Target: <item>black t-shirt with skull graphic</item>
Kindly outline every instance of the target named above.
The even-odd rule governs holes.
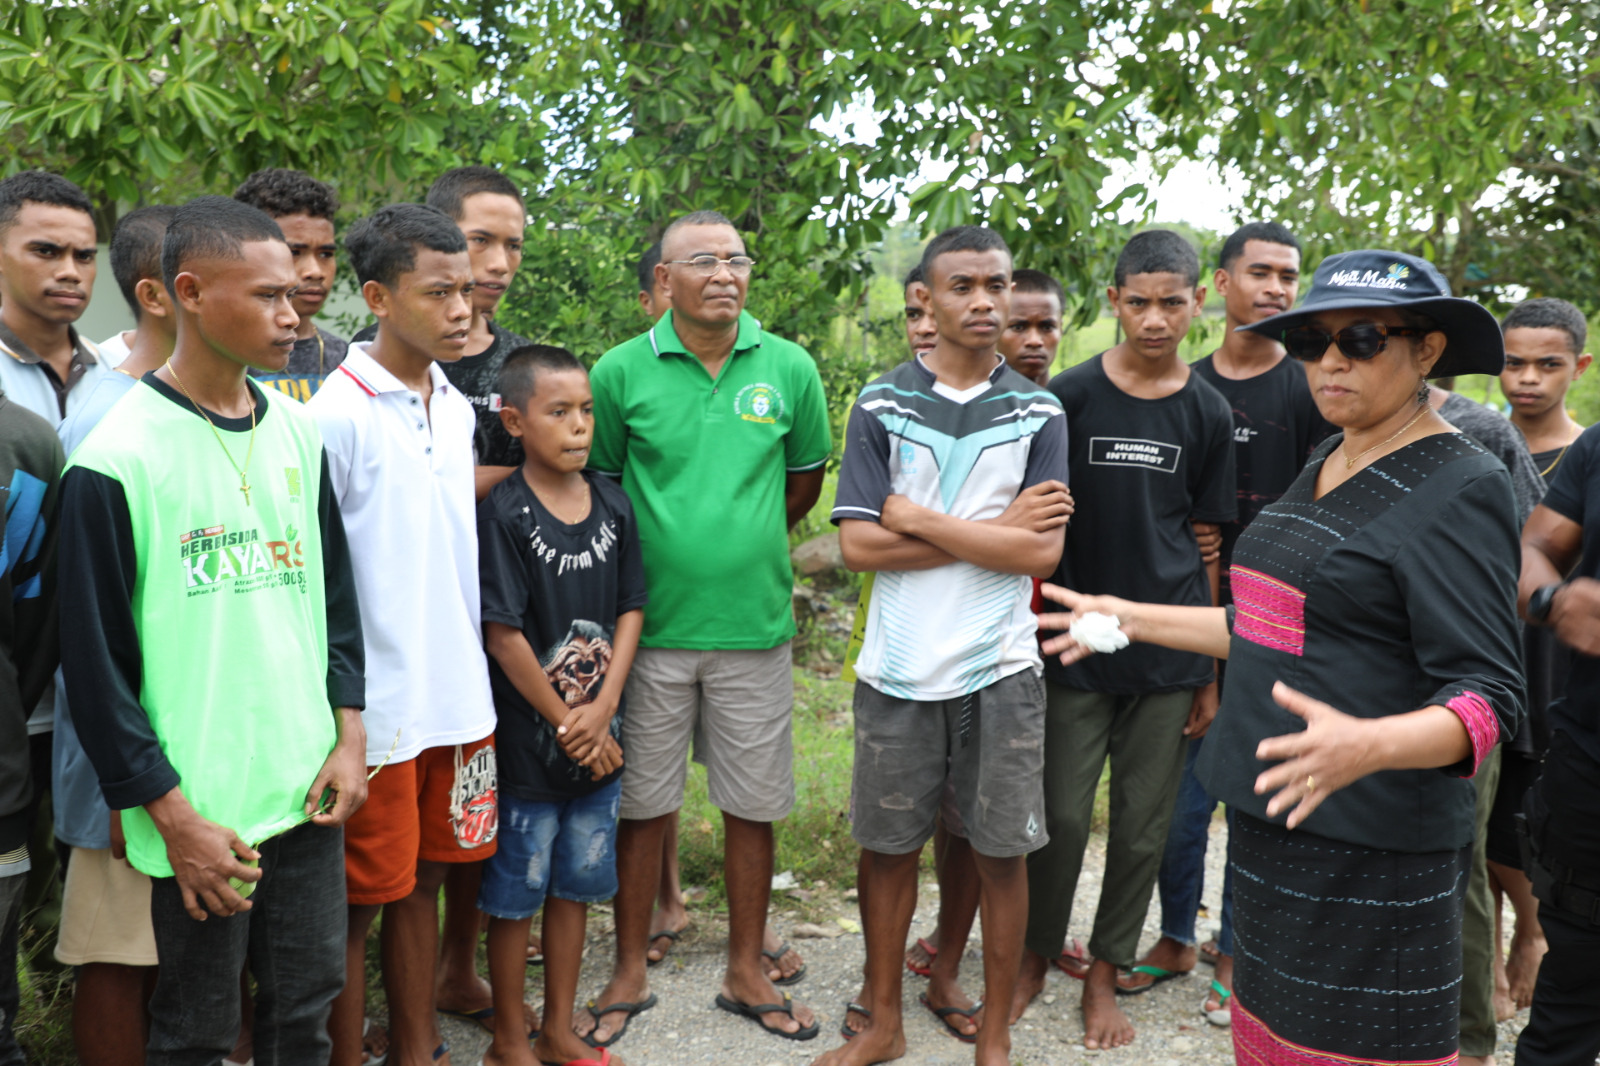
[[[618,616],[646,605],[646,589],[636,520],[628,499],[614,482],[590,471],[583,474],[590,487],[591,511],[584,520],[571,526],[549,514],[519,472],[499,483],[478,507],[482,620],[520,628],[540,660],[553,687],[570,707],[589,702],[599,695],[613,653],[612,641]],[[559,802],[589,793],[614,781],[620,770],[600,781],[564,754],[553,727],[519,692],[492,656],[488,661],[497,713],[496,744],[500,787],[508,794],[531,802]],[[611,724],[612,735],[619,738],[624,707],[620,706]]]

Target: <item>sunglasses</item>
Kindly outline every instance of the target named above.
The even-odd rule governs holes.
[[[1369,360],[1385,349],[1389,337],[1424,336],[1436,330],[1414,327],[1387,326],[1374,323],[1359,323],[1331,333],[1317,326],[1305,325],[1286,330],[1282,336],[1282,341],[1289,355],[1297,360],[1316,361],[1321,359],[1330,345],[1336,345],[1341,353],[1351,360],[1362,361]]]

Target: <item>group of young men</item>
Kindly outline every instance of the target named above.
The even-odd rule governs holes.
[[[132,211],[114,229],[111,264],[137,327],[96,347],[74,329],[93,292],[95,207],[66,179],[35,171],[0,181],[0,480],[6,482],[7,673],[0,683],[0,1062],[15,1059],[15,953],[29,832],[47,790],[66,882],[56,957],[76,968],[74,1039],[84,1063],[448,1062],[435,1011],[469,1017],[494,1033],[486,1063],[597,1062],[656,1001],[647,977],[688,923],[676,878],[676,825],[691,747],[724,820],[729,936],[717,1006],[790,1041],[819,1035],[818,1013],[783,990],[804,979],[804,961],[766,925],[775,824],[794,806],[789,530],[818,502],[832,445],[821,381],[809,356],[744,310],[754,261],[730,220],[706,210],[675,219],[639,266],[646,329],[593,366],[495,324],[520,261],[526,214],[518,188],[489,167],[442,174],[422,202],[382,207],[336,239],[334,190],[299,171],[262,170],[227,197]],[[1210,659],[1143,646],[1064,667],[1041,658],[1034,619],[1038,579],[1153,603],[1227,604],[1231,546],[1256,512],[1282,494],[1327,433],[1298,366],[1248,326],[1292,307],[1300,278],[1300,243],[1280,224],[1251,223],[1228,238],[1212,277],[1228,323],[1219,349],[1191,366],[1179,351],[1207,296],[1196,251],[1174,232],[1147,230],[1124,247],[1107,295],[1121,330],[1115,346],[1053,377],[1066,298],[1054,278],[1015,266],[999,234],[968,225],[937,235],[905,283],[908,360],[865,386],[850,415],[833,512],[846,565],[872,574],[854,663],[856,754],[851,810],[866,947],[865,986],[846,1009],[828,1066],[885,1061],[904,1053],[903,967],[931,978],[921,1003],[984,1064],[1009,1061],[1009,1029],[1057,969],[1082,981],[1086,1048],[1119,1048],[1136,1035],[1118,1001],[1212,962],[1204,1017],[1228,1025],[1233,950],[1227,884],[1216,942],[1197,944],[1196,921],[1213,807],[1191,771],[1226,680]],[[1481,894],[1509,893],[1519,914],[1510,962],[1502,960],[1490,902],[1467,935],[1462,1052],[1492,1056],[1495,1012],[1528,1005],[1545,943],[1529,875],[1505,833],[1551,739],[1541,717],[1480,788]],[[1561,301],[1533,300],[1505,320],[1511,424],[1441,390],[1435,404],[1525,475],[1530,510],[1580,434],[1562,399],[1589,362],[1582,315]],[[1111,800],[1105,875],[1088,945],[1067,938],[1100,775],[1109,760]],[[615,898],[616,962],[600,996],[576,1008],[587,904]],[[375,323],[346,342],[316,323],[343,253]],[[920,851],[932,836],[941,885],[939,927],[907,950]],[[380,915],[387,1033],[365,1016],[368,931]],[[982,1004],[959,986],[959,962],[981,910],[985,960]],[[1529,662],[1549,660],[1547,698],[1559,696],[1561,647],[1530,626]],[[546,965],[544,1021],[523,1001],[526,965]],[[1163,937],[1141,957],[1138,934],[1159,884]],[[1543,604],[1565,647],[1575,592]],[[1548,556],[1570,568],[1578,542],[1560,525]],[[490,982],[475,966],[486,927]]]

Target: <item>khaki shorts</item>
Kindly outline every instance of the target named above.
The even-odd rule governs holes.
[[[151,915],[151,879],[122,860],[112,858],[110,849],[73,848],[68,866],[55,958],[64,965],[79,966],[95,962],[141,967],[158,965]]]
[[[621,731],[626,770],[622,775],[621,818],[641,821],[671,813],[682,806],[690,742],[694,739],[696,758],[707,766],[709,800],[721,811],[752,822],[775,822],[787,816],[795,802],[791,716],[794,695],[791,645],[787,642],[768,650],[734,650],[638,649],[626,686],[626,710]]]

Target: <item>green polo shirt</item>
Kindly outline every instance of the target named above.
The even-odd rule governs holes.
[[[751,314],[741,313],[737,342],[715,381],[678,339],[669,310],[651,330],[606,352],[592,369],[595,427],[590,466],[619,479],[636,512],[650,597],[641,638],[642,646],[693,649],[768,649],[783,643],[795,634],[785,500],[786,474],[822,468],[832,449],[823,384],[811,356],[800,346],[766,332]]]

